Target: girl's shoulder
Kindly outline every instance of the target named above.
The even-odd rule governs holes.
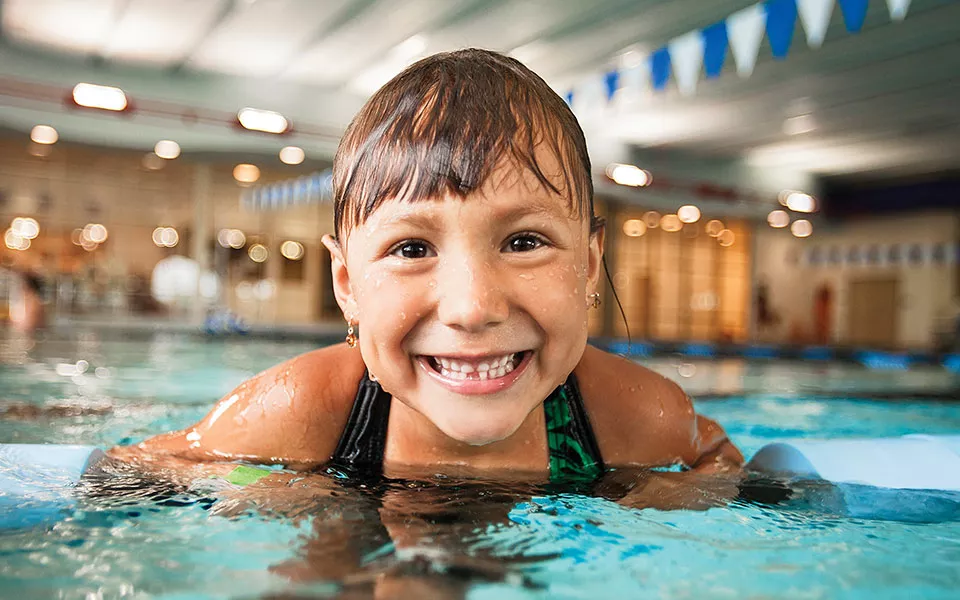
[[[689,396],[675,383],[660,374],[625,358],[608,353],[588,345],[580,362],[575,370],[583,401],[605,462],[612,466],[659,466],[680,463],[692,466],[700,456],[700,442],[698,432],[698,419]]]
[[[255,462],[310,466],[325,463],[332,454],[347,420],[360,381],[366,370],[359,351],[341,344],[308,352],[264,371],[243,383],[222,398],[206,417],[192,427],[152,438],[141,444],[141,450],[177,455],[198,460],[243,460]]]

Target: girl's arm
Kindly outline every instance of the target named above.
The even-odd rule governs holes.
[[[195,461],[242,461],[269,464],[285,464],[295,468],[314,466],[326,462],[332,454],[345,423],[359,382],[365,369],[358,351],[342,344],[309,352],[267,370],[245,382],[221,399],[209,414],[198,423],[183,430],[158,435],[133,446],[113,448],[108,454],[124,461],[165,455]]]

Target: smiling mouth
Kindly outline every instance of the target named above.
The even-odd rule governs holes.
[[[472,359],[434,356],[425,356],[427,364],[437,373],[449,380],[458,381],[479,381],[500,379],[514,371],[531,351],[522,351],[516,353]]]

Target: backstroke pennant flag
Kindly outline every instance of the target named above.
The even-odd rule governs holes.
[[[728,47],[729,43],[728,38],[727,25],[725,21],[721,21],[705,28],[703,31],[704,47],[704,66],[707,79],[715,78],[720,75],[725,62]]]
[[[636,104],[649,97],[651,93],[651,84],[650,62],[648,56],[642,59],[634,61],[621,69],[619,73],[619,89],[616,94],[615,103],[618,108],[625,109]]]
[[[703,63],[705,42],[701,31],[695,30],[676,38],[669,42],[668,46],[672,68],[679,89],[682,95],[689,96],[695,94]]]
[[[796,0],[768,0],[765,6],[767,14],[766,30],[774,58],[779,59],[784,59],[788,53],[791,45],[797,17],[797,9]]]
[[[732,14],[726,20],[729,43],[736,63],[738,74],[744,78],[749,77],[752,73],[758,57],[759,49],[763,36],[767,15],[764,6],[758,3]]]
[[[835,5],[836,0],[796,0],[799,17],[805,31],[808,46],[812,48],[818,48],[822,46]]]
[[[620,74],[617,69],[613,69],[604,74],[604,80],[607,97],[607,101],[610,102],[618,91],[620,84]]]
[[[901,21],[905,18],[912,0],[886,0],[891,19],[895,21]]]
[[[668,47],[663,47],[651,53],[650,60],[651,80],[654,89],[658,91],[664,90],[669,80],[670,73],[671,59],[670,53]]]
[[[868,0],[838,0],[843,15],[847,30],[852,33],[856,33],[861,30],[865,19],[868,6]]]

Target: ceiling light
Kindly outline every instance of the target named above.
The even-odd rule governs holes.
[[[643,220],[637,219],[630,219],[625,221],[622,229],[624,234],[630,237],[641,237],[647,232],[647,225]]]
[[[648,228],[655,228],[659,226],[661,215],[656,211],[647,211],[643,216],[643,220]]]
[[[733,245],[735,241],[735,235],[730,229],[724,229],[720,231],[716,237],[720,245],[724,247],[729,247]]]
[[[300,260],[304,254],[304,246],[298,242],[289,240],[283,242],[280,249],[282,256],[290,260],[295,261]]]
[[[793,235],[798,238],[805,238],[810,236],[813,232],[812,222],[804,219],[800,219],[795,221],[794,221],[790,228]]]
[[[677,214],[681,222],[688,224],[696,223],[701,218],[701,213],[697,206],[691,205],[684,205],[679,208]]]
[[[75,246],[80,246],[83,239],[83,230],[79,228],[75,228],[71,233],[71,241]]]
[[[93,108],[112,111],[124,111],[128,106],[126,95],[120,88],[84,83],[79,83],[74,87],[72,96],[75,103],[80,106],[89,108]]]
[[[607,176],[616,183],[620,185],[635,187],[643,187],[651,184],[652,178],[648,172],[632,165],[613,163],[607,166],[606,171]]]
[[[258,131],[275,134],[282,134],[289,130],[289,121],[281,114],[276,112],[251,108],[243,108],[237,113],[238,120],[243,127],[249,130]]]
[[[281,162],[290,165],[297,165],[302,163],[305,158],[305,153],[302,148],[294,146],[286,146],[280,150],[279,155]]]
[[[785,204],[791,211],[806,213],[813,213],[816,209],[816,202],[814,198],[808,194],[800,192],[791,192],[786,197]]]
[[[767,219],[769,225],[774,228],[783,228],[790,224],[790,215],[785,211],[777,209],[779,210],[774,210],[769,213]]]
[[[258,263],[262,263],[266,261],[268,257],[268,252],[266,247],[261,244],[254,244],[248,249],[248,254],[251,260]]]
[[[246,238],[245,233],[238,229],[233,229],[229,231],[228,238],[228,246],[234,249],[239,249],[243,247],[246,243]]]
[[[154,150],[155,154],[162,159],[171,160],[177,158],[181,152],[181,148],[177,142],[169,140],[161,140],[156,143]]]
[[[705,229],[706,233],[712,237],[717,237],[721,232],[725,230],[724,224],[719,220],[714,219],[710,221],[705,225]]]
[[[46,125],[37,125],[31,130],[30,137],[34,143],[46,145],[53,144],[57,142],[59,138],[58,133],[53,127]]]
[[[260,172],[259,168],[251,164],[237,164],[233,170],[233,177],[240,183],[247,183],[247,184],[256,182],[260,176]]]

